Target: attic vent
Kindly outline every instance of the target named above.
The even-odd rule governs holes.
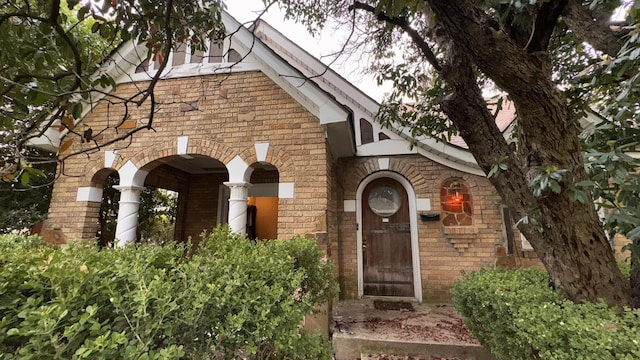
[[[362,118],[361,117],[360,122],[361,144],[366,144],[374,142],[373,128],[372,124],[368,121]]]
[[[223,45],[221,41],[212,40],[209,44],[209,51],[208,62],[211,63],[219,63],[223,62]]]
[[[230,63],[234,63],[239,62],[242,58],[242,57],[237,51],[233,49],[229,49],[228,60]]]
[[[197,50],[196,52],[191,55],[191,59],[190,62],[193,63],[201,63],[204,58],[204,52],[202,51]]]
[[[173,52],[172,66],[174,66],[181,65],[185,63],[186,53],[187,48],[186,44],[182,43],[181,43],[179,47]]]
[[[149,63],[148,59],[145,59],[142,63],[138,65],[135,71],[136,73],[140,73],[148,71],[149,67]]]

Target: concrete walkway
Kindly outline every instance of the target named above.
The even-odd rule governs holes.
[[[468,330],[463,325],[463,320],[451,305],[442,305],[381,301],[364,299],[341,301],[334,304],[333,313],[333,340],[336,360],[492,360],[493,356],[483,348]]]

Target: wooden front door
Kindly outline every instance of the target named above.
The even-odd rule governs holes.
[[[383,296],[414,297],[414,286],[410,218],[407,192],[399,182],[390,178],[380,178],[374,180],[365,187],[362,197],[362,248],[363,270],[363,287],[364,295]]]

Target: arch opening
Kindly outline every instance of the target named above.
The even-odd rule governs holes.
[[[119,183],[120,179],[118,172],[110,168],[99,170],[94,176],[91,183],[92,187],[98,188],[102,188],[102,196],[100,206],[98,210],[95,235],[99,247],[110,247],[114,244],[116,225],[118,214],[118,209],[120,197],[120,192],[114,188]]]
[[[138,241],[161,243],[171,239],[181,243],[190,240],[195,244],[199,243],[201,232],[211,230],[221,223],[219,213],[220,192],[224,182],[230,178],[224,164],[218,160],[204,155],[194,154],[187,155],[176,155],[157,159],[143,166],[141,170],[148,171],[141,196],[141,207],[139,211]]]
[[[279,172],[277,168],[271,164],[258,162],[251,165],[252,171],[250,179],[251,186],[249,189],[249,195],[247,199],[247,236],[251,239],[276,239],[278,235],[278,210],[279,196],[278,192],[279,188]]]

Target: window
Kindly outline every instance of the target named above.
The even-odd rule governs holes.
[[[440,196],[442,212],[442,221],[444,226],[470,226],[473,222],[473,210],[472,201],[468,186],[460,179],[454,178],[450,178],[445,181],[442,186],[440,192]]]
[[[360,120],[360,131],[361,141],[362,145],[374,142],[374,138],[373,125],[368,121],[362,118]]]
[[[384,217],[388,217],[396,213],[400,208],[402,204],[402,200],[397,190],[390,186],[383,185],[375,188],[371,191],[367,200],[370,208],[375,214]]]

